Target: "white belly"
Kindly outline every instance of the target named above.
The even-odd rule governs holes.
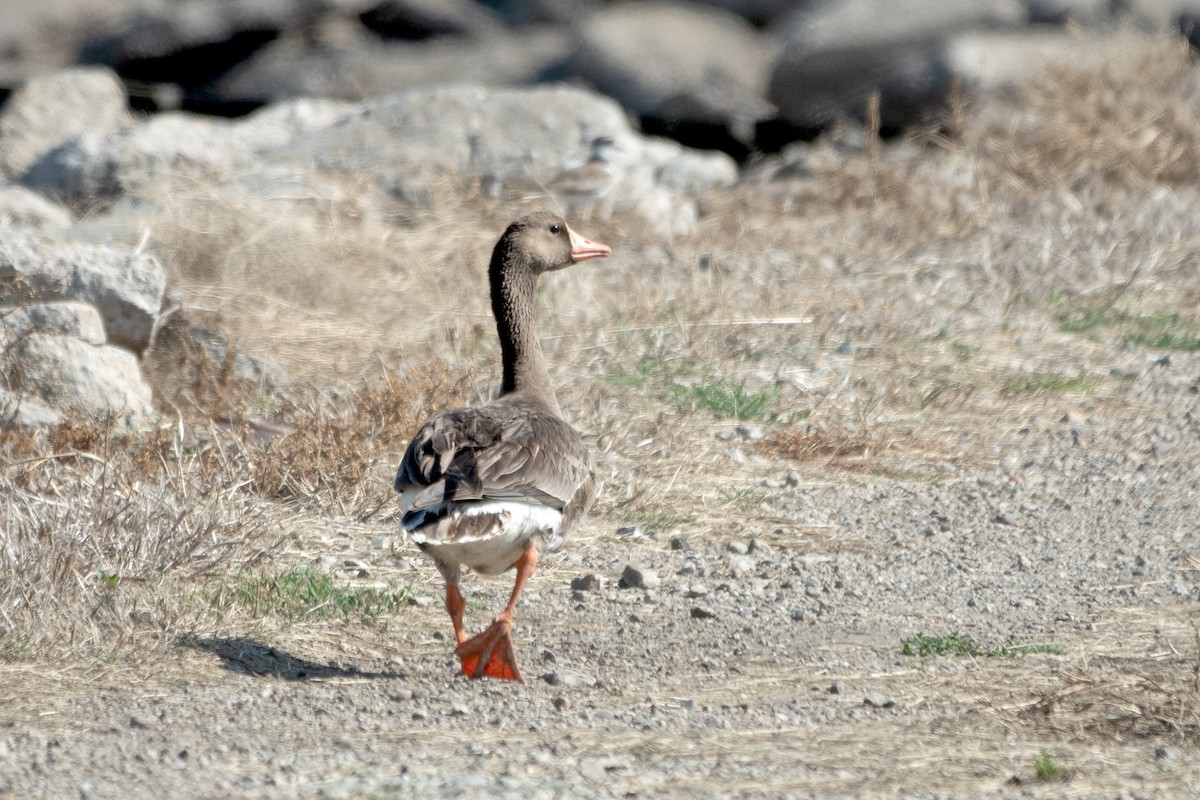
[[[561,512],[541,505],[509,501],[485,501],[458,505],[436,523],[409,532],[413,541],[436,558],[449,563],[463,565],[483,574],[497,574],[510,568],[531,542],[544,545],[548,551],[556,549],[560,541],[557,532],[562,516]],[[458,518],[489,516],[495,523],[488,526],[486,535],[456,535]]]

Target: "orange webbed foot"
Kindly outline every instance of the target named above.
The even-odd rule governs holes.
[[[456,652],[460,660],[464,674],[472,678],[488,677],[525,683],[523,675],[517,664],[516,658],[510,635],[511,623],[498,618],[488,629],[458,645]]]

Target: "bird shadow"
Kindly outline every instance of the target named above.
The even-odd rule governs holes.
[[[355,667],[312,661],[245,637],[200,637],[185,634],[177,640],[179,646],[214,654],[221,660],[223,668],[236,673],[258,677],[269,676],[281,679],[298,681],[326,678],[392,679],[405,677],[404,673],[388,671],[363,671]]]

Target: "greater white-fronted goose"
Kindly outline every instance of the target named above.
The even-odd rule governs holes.
[[[398,469],[394,486],[402,497],[402,525],[415,543],[432,558],[446,582],[446,603],[458,644],[456,650],[465,674],[476,678],[486,676],[523,682],[510,638],[513,615],[523,588],[535,568],[540,550],[555,551],[590,503],[594,489],[587,450],[578,432],[561,418],[534,326],[534,292],[539,275],[583,261],[610,255],[610,247],[581,238],[557,215],[540,211],[511,223],[494,248],[489,269],[491,300],[501,345],[503,377],[499,398],[483,407],[455,409],[438,415],[426,422],[412,439]],[[516,579],[508,604],[483,633],[468,639],[463,626],[465,603],[458,584],[463,565],[483,574],[498,574],[515,566]]]

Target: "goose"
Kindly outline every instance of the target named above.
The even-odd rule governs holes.
[[[555,551],[589,506],[595,490],[588,453],[580,434],[562,418],[534,326],[534,292],[540,274],[611,254],[610,247],[578,236],[558,215],[541,211],[511,222],[495,246],[489,266],[491,301],[501,345],[503,376],[499,397],[486,405],[445,411],[424,423],[409,444],[396,473],[394,488],[401,496],[401,526],[415,544],[433,560],[445,582],[446,607],[454,629],[462,672],[472,678],[489,677],[524,682],[511,641],[513,618],[521,593],[537,564],[539,553]],[[468,638],[462,621],[466,604],[459,586],[463,566],[488,576],[516,568],[514,585],[506,607],[481,634]]]

